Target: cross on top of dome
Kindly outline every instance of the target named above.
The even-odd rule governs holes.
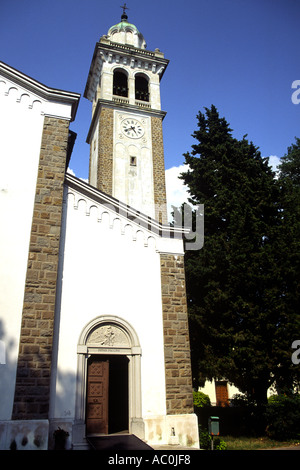
[[[128,10],[129,9],[126,4],[125,2],[123,6],[121,6],[119,7],[123,9],[123,13],[121,17],[122,21],[123,19],[127,20],[128,18],[127,13],[126,15],[126,10]]]

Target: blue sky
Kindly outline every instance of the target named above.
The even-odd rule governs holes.
[[[214,104],[229,123],[236,138],[242,138],[244,134],[259,147],[263,156],[282,157],[296,137],[300,137],[300,104],[293,104],[291,97],[293,92],[292,83],[300,78],[299,46],[300,42],[300,0],[159,0],[128,0],[128,20],[135,24],[145,37],[148,49],[153,50],[158,47],[170,61],[161,83],[162,107],[167,113],[164,123],[164,141],[166,170],[181,166],[184,161],[183,153],[189,151],[194,141],[191,135],[197,126],[197,113]],[[101,36],[114,24],[119,22],[122,11],[120,7],[124,2],[120,0],[0,0],[0,60],[50,87],[81,93],[81,98],[75,122],[71,124],[71,129],[78,134],[70,165],[77,177],[88,178],[89,147],[86,140],[91,118],[91,103],[83,97],[84,90],[95,45]]]

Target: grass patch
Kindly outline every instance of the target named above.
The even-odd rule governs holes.
[[[296,445],[300,447],[300,441],[278,441],[264,437],[258,437],[254,438],[250,437],[242,437],[222,436],[222,438],[225,442],[227,446],[227,450],[259,450],[276,448],[294,446]]]

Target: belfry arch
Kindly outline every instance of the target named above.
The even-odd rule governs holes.
[[[128,97],[128,76],[127,72],[123,69],[122,68],[118,68],[114,70],[113,75],[113,95],[125,97]]]
[[[115,363],[118,357],[120,362],[128,364],[128,431],[136,435],[141,438],[144,438],[144,425],[142,417],[141,382],[141,349],[138,337],[134,329],[128,322],[121,318],[116,316],[99,316],[87,324],[83,330],[78,341],[77,352],[78,360],[77,369],[75,421],[77,424],[86,425],[87,417],[87,396],[88,365],[92,358],[101,358],[105,361],[111,358]]]
[[[149,102],[150,97],[149,90],[149,80],[148,76],[142,73],[139,73],[135,74],[135,98],[136,100]]]

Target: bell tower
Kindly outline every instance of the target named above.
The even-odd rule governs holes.
[[[167,112],[161,111],[160,88],[160,81],[169,62],[160,50],[150,51],[146,49],[146,41],[135,25],[129,23],[125,3],[120,22],[109,29],[107,35],[102,36],[95,47],[85,90],[84,96],[92,102],[92,119],[87,139],[90,148],[89,183],[97,188],[162,223],[167,223],[165,176],[162,123]]]

